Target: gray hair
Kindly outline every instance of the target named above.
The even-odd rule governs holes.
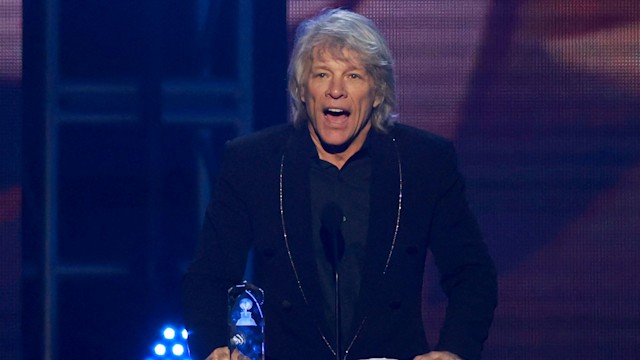
[[[383,133],[392,125],[393,117],[392,113],[396,105],[395,88],[395,81],[393,69],[393,60],[388,46],[384,38],[371,20],[359,14],[343,9],[332,9],[301,23],[296,32],[295,42],[288,70],[288,87],[290,99],[290,113],[291,119],[295,126],[299,126],[308,120],[305,106],[301,98],[301,90],[305,85],[313,57],[314,48],[322,48],[338,58],[343,58],[342,51],[346,49],[356,53],[366,70],[372,77],[376,94],[382,99],[381,104],[372,110],[371,119],[373,127]]]

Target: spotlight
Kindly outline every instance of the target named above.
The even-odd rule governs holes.
[[[166,353],[167,349],[165,345],[161,344],[156,344],[154,347],[154,353],[159,356],[164,356]]]
[[[174,344],[172,347],[172,351],[173,355],[177,356],[181,356],[184,354],[185,350],[183,345],[179,344]]]
[[[169,340],[173,340],[175,338],[176,332],[172,327],[166,327],[163,331],[163,335],[165,339]]]
[[[159,332],[160,337],[152,347],[152,355],[144,360],[191,360],[188,353],[187,343],[188,333],[184,326],[181,325],[165,324]]]

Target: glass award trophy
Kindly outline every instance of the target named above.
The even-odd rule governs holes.
[[[264,301],[264,290],[246,282],[232,287],[228,291],[228,322],[230,333],[229,347],[232,353],[236,349],[243,355],[252,360],[264,360],[264,318],[262,310],[262,306]]]

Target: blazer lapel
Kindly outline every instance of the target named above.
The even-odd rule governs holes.
[[[389,266],[393,265],[394,236],[396,232],[396,225],[398,217],[400,185],[399,162],[398,150],[391,135],[385,134],[373,133],[371,138],[372,166],[370,193],[370,212],[367,241],[365,247],[365,262],[362,273],[362,280],[359,298],[356,303],[355,329],[357,329],[368,314],[369,306],[377,295],[378,284],[382,279],[389,259]]]
[[[299,285],[302,290],[298,292],[310,308],[309,314],[321,314],[321,293],[319,287],[319,276],[316,269],[314,248],[312,241],[311,208],[309,174],[310,161],[314,151],[313,144],[306,134],[306,128],[295,130],[284,152],[284,159],[282,171],[282,198],[284,221],[284,226],[286,230],[286,242],[291,258],[291,263],[287,265],[294,271]]]

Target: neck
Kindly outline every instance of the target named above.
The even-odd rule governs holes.
[[[349,159],[362,148],[366,140],[369,131],[372,125],[369,122],[359,133],[356,137],[344,151],[337,153],[330,153],[324,149],[318,135],[314,130],[313,126],[309,123],[309,131],[313,142],[318,153],[319,158],[330,163],[340,169],[344,166]]]

